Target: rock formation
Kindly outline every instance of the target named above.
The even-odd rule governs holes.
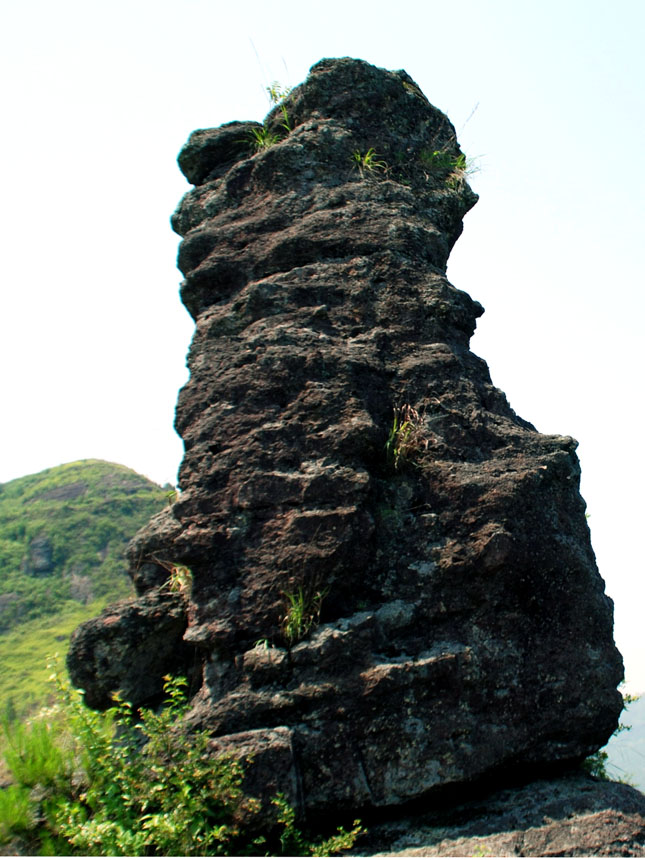
[[[446,280],[446,262],[475,199],[453,127],[403,71],[389,72],[352,59],[323,60],[268,116],[264,124],[236,122],[191,134],[178,164],[192,185],[172,218],[180,236],[181,296],[197,325],[189,356],[190,379],[180,393],[175,424],[185,443],[178,500],[137,535],[130,547],[131,571],[139,598],[78,629],[69,656],[70,673],[93,707],[104,707],[117,686],[136,702],[153,699],[167,671],[189,671],[196,687],[190,720],[212,732],[217,748],[255,752],[255,768],[309,815],[397,805],[430,792],[508,771],[528,773],[580,760],[603,745],[617,726],[623,665],[612,638],[612,609],[591,548],[573,438],[542,434],[515,414],[468,343],[483,307]],[[192,588],[170,590],[169,573],[180,564],[192,571]]]
[[[488,857],[516,856],[525,857],[550,857],[645,856],[645,796],[628,785],[595,779],[583,773],[572,772],[555,779],[541,779],[526,785],[516,785],[473,799],[462,799],[450,806],[441,806],[422,813],[405,814],[397,819],[373,824],[352,853],[362,856],[429,856]]]

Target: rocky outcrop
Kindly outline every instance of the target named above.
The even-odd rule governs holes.
[[[29,542],[27,555],[23,559],[21,565],[21,570],[29,576],[38,577],[51,575],[55,569],[53,545],[49,537],[45,534],[38,534]]]
[[[622,663],[612,639],[612,605],[596,567],[581,497],[575,440],[543,435],[515,414],[468,343],[483,308],[445,279],[446,261],[475,200],[452,125],[404,72],[388,72],[353,59],[322,60],[264,123],[234,123],[192,134],[178,163],[195,187],[181,202],[172,223],[181,236],[182,299],[197,323],[189,357],[190,379],[178,398],[176,425],[185,443],[180,499],[136,537],[129,552],[139,602],[114,612],[160,620],[131,626],[123,647],[103,617],[76,632],[69,668],[96,704],[123,682],[135,702],[153,697],[169,667],[169,652],[192,662],[195,648],[203,668],[190,717],[227,749],[257,747],[263,767],[297,807],[309,814],[390,806],[475,779],[578,761],[604,744],[618,724]],[[182,618],[165,619],[168,572],[178,564],[191,568],[193,586]]]
[[[408,813],[397,819],[373,824],[352,853],[359,856],[443,856],[476,857],[497,856],[550,857],[645,856],[645,797],[629,785],[596,779],[579,772],[563,774],[559,779],[542,779],[523,786],[500,789],[468,800],[422,812]]]

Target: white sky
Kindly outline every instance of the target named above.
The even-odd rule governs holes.
[[[4,0],[0,10],[3,133],[0,137],[2,274],[0,337],[3,411],[0,482],[72,460],[93,457],[123,463],[161,483],[175,480],[183,446],[171,427],[177,393],[186,378],[185,356],[194,325],[178,300],[177,241],[168,218],[188,186],[176,167],[175,157],[191,130],[237,119],[262,119],[269,107],[263,88],[273,80],[296,85],[322,56],[353,56],[390,69],[404,68],[460,131],[462,147],[481,164],[471,183],[482,198],[467,218],[447,271],[452,282],[486,306],[471,348],[488,361],[494,383],[505,391],[514,409],[542,431],[574,435],[580,442],[584,494],[600,570],[616,603],[616,638],[626,660],[628,689],[645,691],[644,582],[640,538],[644,469],[640,446],[643,426],[640,331],[645,311],[642,276],[645,127],[645,4],[640,0],[417,0],[346,2],[179,0]]]

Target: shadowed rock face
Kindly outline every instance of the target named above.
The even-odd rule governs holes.
[[[524,786],[493,790],[474,800],[461,797],[450,807],[436,807],[401,816],[398,820],[376,822],[351,853],[360,856],[385,856],[520,857],[552,857],[643,856],[645,849],[645,796],[628,785],[595,779],[582,772],[571,772],[554,779],[541,779]]]
[[[148,619],[137,636],[119,636],[114,610],[76,631],[69,660],[72,677],[82,677],[89,704],[106,706],[111,687],[124,686],[136,702],[159,692],[162,676],[179,663],[203,665],[190,719],[211,730],[221,748],[255,750],[257,768],[272,771],[292,801],[308,812],[399,804],[426,792],[511,768],[532,768],[580,759],[604,744],[618,724],[622,663],[612,639],[612,605],[595,564],[579,488],[579,466],[572,438],[542,435],[515,414],[468,343],[483,307],[446,281],[445,266],[465,214],[477,200],[467,184],[453,127],[404,72],[387,72],[357,60],[323,60],[268,118],[265,125],[280,141],[255,152],[250,136],[258,123],[234,123],[193,133],[179,157],[180,166],[195,188],[184,197],[172,219],[181,236],[182,299],[197,323],[189,357],[190,379],[179,395],[176,424],[187,450],[180,470],[181,497],[136,537],[129,550],[138,599],[135,613],[150,619],[157,611],[166,643],[162,649]],[[168,568],[179,563],[190,567],[193,577],[190,598],[168,591]],[[300,599],[311,629],[284,626],[291,603]],[[109,625],[110,649],[98,647]]]

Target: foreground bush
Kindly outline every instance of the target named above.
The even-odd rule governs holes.
[[[243,766],[234,757],[210,757],[207,732],[192,733],[179,719],[187,707],[184,679],[166,678],[164,706],[159,713],[145,708],[137,712],[130,704],[116,697],[114,707],[102,714],[86,709],[79,693],[57,677],[61,703],[25,724],[4,720],[4,756],[14,784],[0,791],[0,838],[6,842],[16,837],[45,854],[62,854],[136,856],[242,855],[271,853],[327,855],[351,848],[361,829],[356,821],[350,832],[340,828],[334,837],[314,843],[297,830],[293,811],[282,797],[275,798],[278,827],[275,833],[259,836],[260,801],[246,796],[242,790]]]

